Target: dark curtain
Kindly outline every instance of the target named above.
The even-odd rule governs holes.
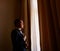
[[[59,26],[60,28],[60,9],[58,8],[60,8],[59,4],[60,6],[59,0],[38,0],[38,7],[39,17],[40,27],[40,31],[41,35],[40,33],[41,41],[41,51],[60,51],[60,31],[59,33],[60,29]]]

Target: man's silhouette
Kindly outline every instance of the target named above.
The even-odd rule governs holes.
[[[26,51],[26,46],[24,38],[24,35],[22,31],[23,27],[24,27],[23,22],[22,20],[18,19],[16,19],[14,23],[16,28],[12,31],[11,36],[13,47],[13,51]],[[25,38],[26,40],[26,37]]]

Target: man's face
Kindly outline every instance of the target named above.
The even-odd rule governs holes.
[[[20,28],[24,29],[22,28],[24,28],[24,24],[22,20],[20,20],[21,24],[20,22]]]

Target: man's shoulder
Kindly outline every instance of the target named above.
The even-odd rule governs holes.
[[[13,29],[11,33],[17,32],[17,29]]]

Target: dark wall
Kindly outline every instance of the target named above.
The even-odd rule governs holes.
[[[15,1],[13,0],[0,0],[0,51],[11,51],[12,50],[11,37],[10,38],[11,34],[11,31],[14,27],[13,22],[15,18],[14,19],[15,15],[15,11],[14,13],[15,9]]]

